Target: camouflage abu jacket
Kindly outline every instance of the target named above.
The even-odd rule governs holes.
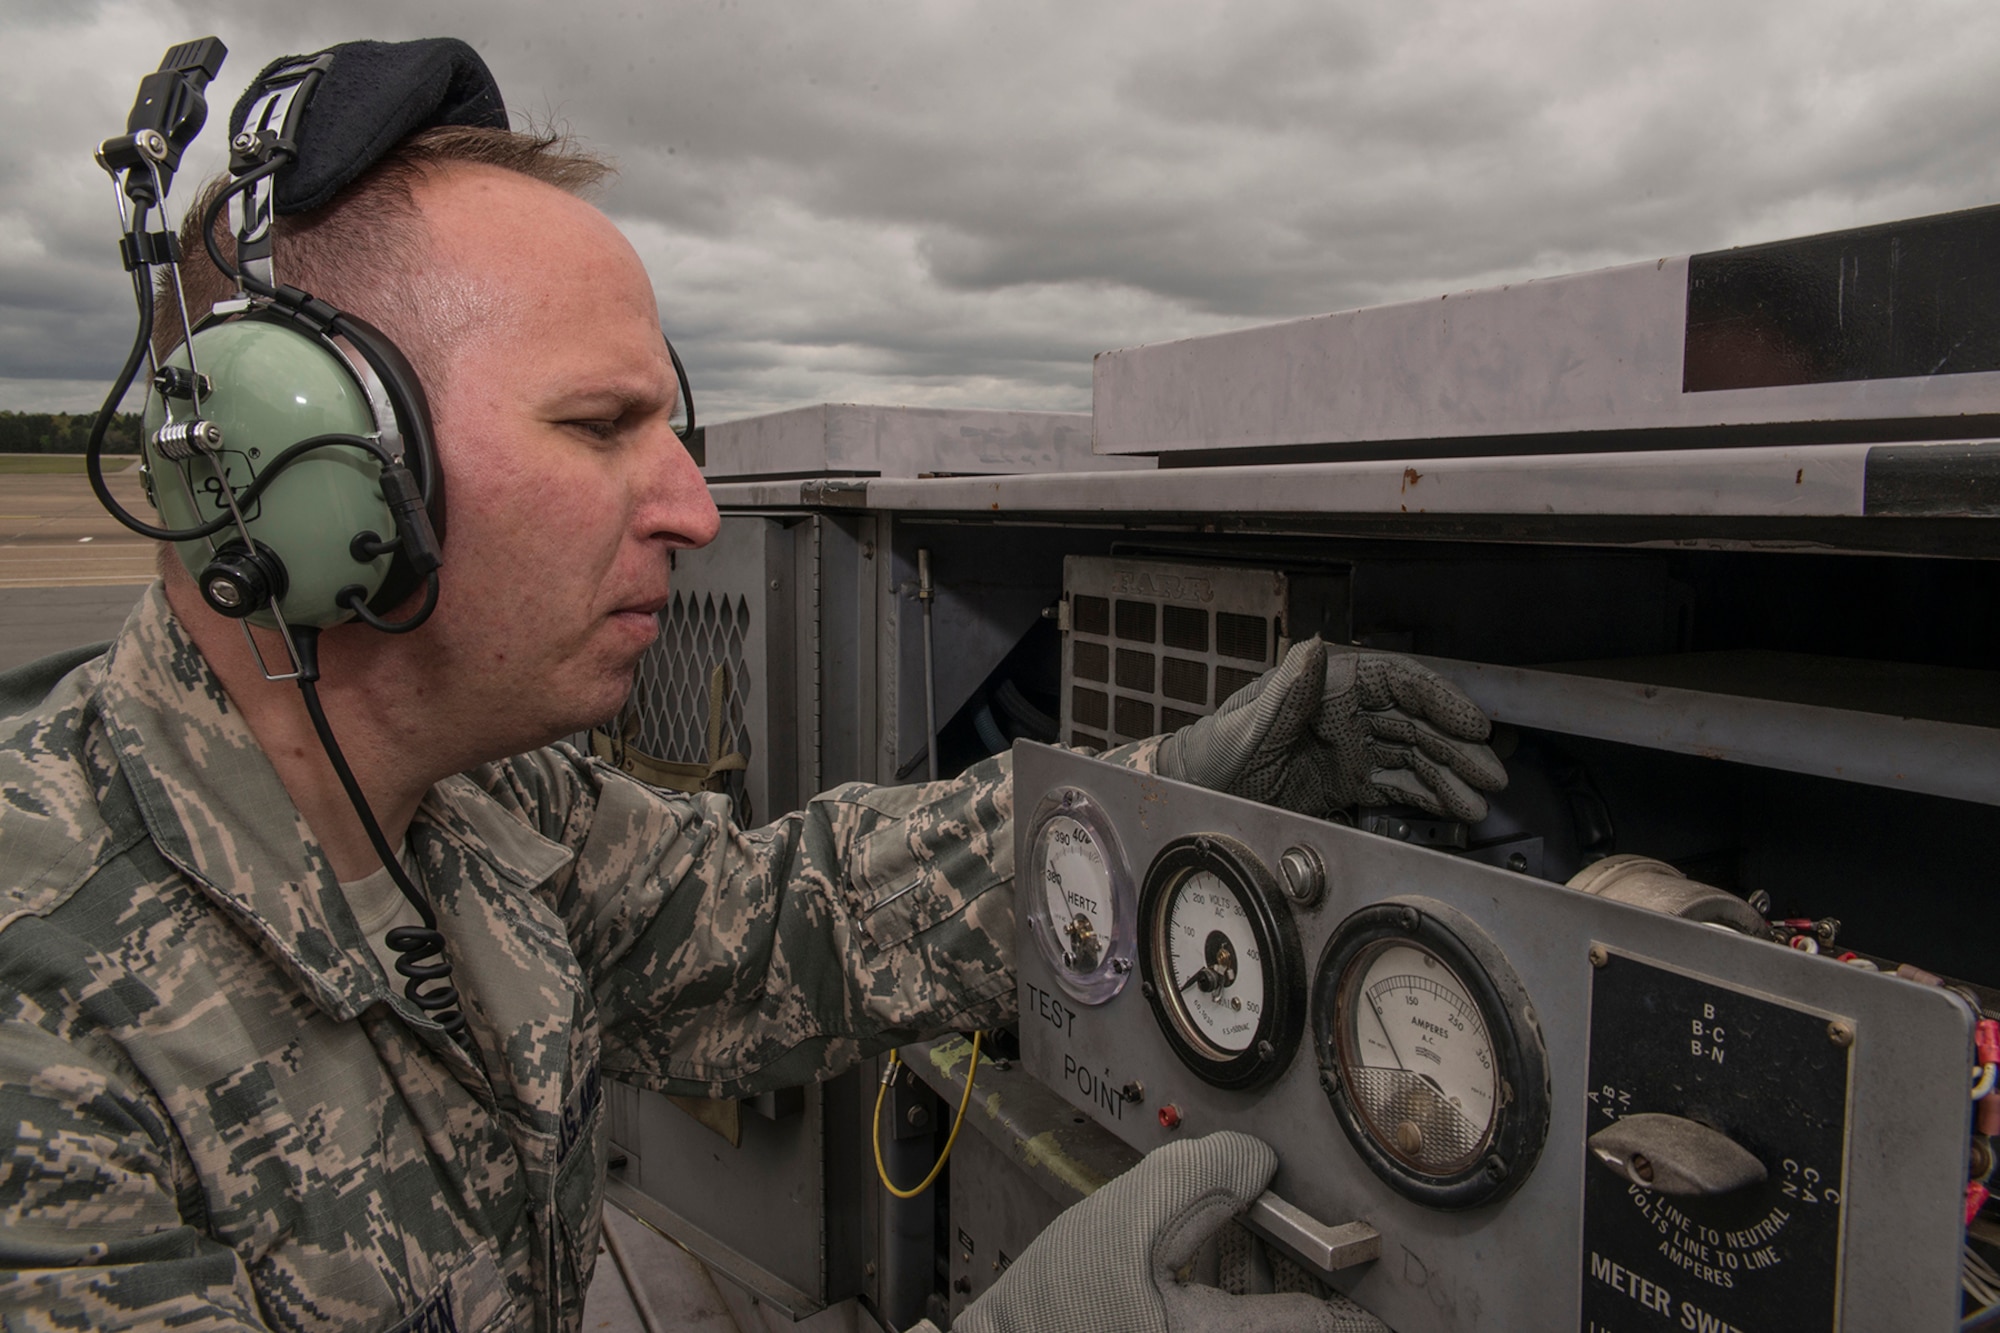
[[[620,1077],[668,1091],[731,1096],[805,1082],[917,1035],[1002,1021],[1014,1006],[1011,876],[1011,781],[1003,758],[947,783],[902,788],[840,787],[766,829],[735,830],[722,796],[666,796],[559,747],[480,768],[435,786],[410,829],[410,846],[432,895],[484,1064],[480,1068],[388,984],[301,816],[155,585],[107,654],[67,672],[0,677],[0,1117],[12,1132],[0,1178],[0,1328],[505,1329],[576,1325],[597,1248],[606,1151],[600,1079]]]

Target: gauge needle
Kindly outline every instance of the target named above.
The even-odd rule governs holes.
[[[1399,1069],[1405,1072],[1411,1072],[1401,1057],[1392,1038],[1390,1037],[1386,1020],[1373,996],[1364,991],[1364,996],[1377,1019],[1385,1040]]]
[[[1382,1018],[1382,1008],[1374,1002],[1374,997],[1362,990],[1362,999],[1366,999],[1376,1018],[1376,1023],[1382,1024],[1382,1041],[1388,1042],[1388,1052],[1396,1058],[1396,1068],[1405,1073],[1412,1073],[1429,1085],[1439,1097],[1444,1097],[1444,1089],[1438,1086],[1438,1081],[1420,1069],[1410,1069],[1402,1059],[1402,1051],[1396,1050],[1396,1040],[1388,1034],[1388,1019]]]
[[[1205,994],[1219,987],[1219,978],[1213,968],[1204,966],[1180,986],[1179,990],[1183,993],[1192,986],[1198,986]]]
[[[1389,1033],[1385,1018],[1373,998],[1363,992],[1380,1025],[1385,1039],[1398,1066],[1404,1072],[1411,1073],[1431,1088],[1441,1101],[1449,1105],[1449,1100],[1445,1095],[1441,1084],[1433,1076],[1420,1070],[1411,1070],[1402,1059]]]

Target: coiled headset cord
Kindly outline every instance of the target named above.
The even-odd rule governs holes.
[[[406,979],[404,995],[476,1059],[477,1051],[460,1005],[460,995],[450,983],[451,966],[445,955],[445,942],[428,899],[410,879],[397,854],[390,847],[335,738],[319,698],[317,649],[320,630],[315,627],[292,627],[299,656],[297,682],[316,733],[374,849],[395,884],[418,913],[423,926],[398,926],[386,932],[385,943],[399,956],[394,968]],[[428,990],[419,989],[429,983],[437,983]]]

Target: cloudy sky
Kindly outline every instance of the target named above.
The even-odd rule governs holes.
[[[131,338],[130,286],[116,264],[111,188],[89,157],[97,141],[120,130],[138,81],[174,41],[215,33],[232,51],[210,98],[217,110],[182,179],[220,166],[223,111],[267,59],[359,37],[463,36],[483,52],[516,115],[560,123],[617,160],[623,174],[600,200],[639,246],[710,421],[825,400],[1087,410],[1095,351],[1326,311],[2000,201],[2000,7],[1984,2],[1812,0],[1403,0],[806,2],[294,0],[0,0],[8,69],[0,99],[0,409],[92,407]]]

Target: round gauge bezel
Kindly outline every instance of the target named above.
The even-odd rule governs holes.
[[[1390,1186],[1415,1202],[1441,1210],[1463,1210],[1498,1201],[1520,1186],[1533,1171],[1546,1142],[1551,1102],[1547,1051],[1530,998],[1503,953],[1474,921],[1444,903],[1404,896],[1355,911],[1333,932],[1322,953],[1312,981],[1312,1024],[1322,1086],[1345,1134],[1369,1167]],[[1463,1165],[1445,1173],[1428,1171],[1410,1162],[1352,1099],[1346,1072],[1351,1057],[1352,1004],[1367,964],[1381,947],[1403,944],[1432,955],[1452,973],[1474,1005],[1491,1044],[1498,1080],[1493,1117],[1484,1145]]]
[[[1030,931],[1059,988],[1078,1003],[1094,1006],[1108,1002],[1126,986],[1134,966],[1137,932],[1136,894],[1131,868],[1107,813],[1086,793],[1078,788],[1062,787],[1050,790],[1035,809],[1026,838],[1028,887],[1026,910]],[[1083,973],[1073,971],[1064,961],[1059,929],[1051,917],[1042,875],[1044,839],[1057,818],[1072,819],[1089,833],[1102,855],[1110,882],[1112,932],[1097,966]]]
[[[1144,945],[1141,952],[1142,988],[1161,1030],[1178,1058],[1201,1079],[1221,1089],[1248,1090],[1267,1084],[1289,1065],[1301,1038],[1305,1018],[1303,956],[1296,929],[1272,872],[1246,845],[1220,834],[1186,836],[1167,844],[1153,860],[1141,891],[1138,914]],[[1172,982],[1166,916],[1179,885],[1201,870],[1214,874],[1240,901],[1264,962],[1264,1006],[1250,1044],[1241,1051],[1226,1051],[1201,1036]]]

